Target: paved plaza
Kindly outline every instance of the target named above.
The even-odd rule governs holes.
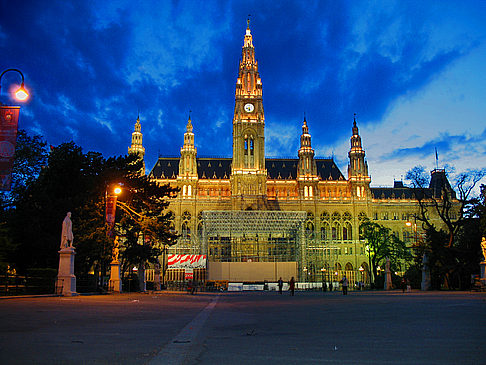
[[[281,295],[275,292],[201,293],[194,295],[183,293],[122,294],[118,295],[0,299],[0,363],[7,364],[355,364],[486,364],[486,293],[458,292],[357,292],[344,296],[337,292],[297,292],[293,298],[287,292]]]

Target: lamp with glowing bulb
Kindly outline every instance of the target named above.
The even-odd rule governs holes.
[[[5,74],[10,71],[19,73],[21,77],[21,83],[20,87],[16,90],[14,94],[16,99],[20,101],[24,101],[29,97],[29,93],[28,92],[25,88],[24,80],[24,76],[22,72],[20,70],[13,68],[9,68],[11,69],[7,69],[0,74],[0,93],[1,91],[1,80],[4,74]]]
[[[122,292],[122,282],[120,274],[119,247],[119,240],[118,236],[114,235],[115,215],[116,212],[117,196],[122,193],[121,187],[117,184],[106,190],[106,213],[107,235],[109,238],[114,240],[112,252],[112,261],[110,264],[110,268],[109,291],[116,292]]]

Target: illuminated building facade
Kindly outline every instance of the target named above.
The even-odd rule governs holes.
[[[359,236],[360,221],[367,217],[390,228],[406,243],[417,237],[416,226],[405,226],[419,206],[411,190],[398,181],[390,188],[370,188],[371,180],[356,120],[352,122],[347,179],[332,159],[316,158],[312,147],[309,126],[304,117],[300,139],[300,146],[295,159],[265,158],[265,119],[262,96],[262,81],[259,74],[249,23],[244,40],[236,85],[233,124],[233,156],[228,158],[198,158],[192,119],[188,119],[179,158],[159,157],[149,176],[162,184],[168,184],[181,188],[178,196],[172,199],[169,208],[174,214],[174,224],[181,237],[176,245],[171,247],[169,253],[186,254],[205,254],[208,258],[209,278],[242,281],[277,280],[281,275],[287,281],[292,275],[301,281],[329,281],[345,273],[351,281],[368,281],[369,268],[366,244]],[[450,186],[443,170],[435,170],[432,175],[432,186]]]

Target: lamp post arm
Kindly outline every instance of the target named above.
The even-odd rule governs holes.
[[[7,69],[0,74],[0,91],[1,89],[1,79],[5,73],[9,72],[10,71],[18,72],[20,74],[21,78],[21,84],[23,87],[24,81],[24,76],[22,72],[18,69],[14,68],[10,68],[8,69]]]
[[[147,217],[135,211],[126,204],[117,200],[116,204],[122,209],[129,213],[129,214],[133,214],[142,219],[148,218]]]

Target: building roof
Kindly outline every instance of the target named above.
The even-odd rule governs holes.
[[[401,187],[397,188],[393,187],[370,187],[373,199],[414,199],[414,189],[405,187]]]
[[[198,179],[229,179],[231,172],[231,168],[232,158],[197,158]],[[298,159],[290,159],[268,158],[265,161],[268,177],[270,179],[295,180],[297,176],[297,171]],[[164,179],[176,179],[179,172],[179,157],[159,157],[149,176],[153,178]],[[315,159],[317,167],[318,175],[322,180],[345,180],[343,175],[335,163],[333,159]]]

